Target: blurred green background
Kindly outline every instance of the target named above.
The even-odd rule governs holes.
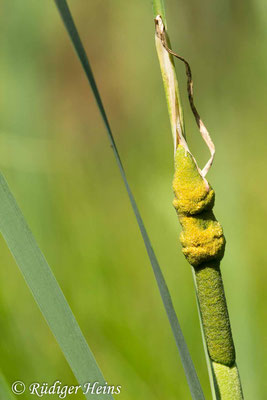
[[[108,382],[122,386],[121,399],[189,399],[190,395],[182,367],[160,298],[145,249],[95,102],[83,72],[71,46],[53,1],[27,0],[0,0],[1,47],[0,152],[0,166],[9,183],[38,242],[54,272]],[[208,177],[217,194],[215,214],[223,226],[227,240],[226,254],[221,265],[245,398],[254,400],[266,398],[266,294],[266,237],[267,191],[266,187],[267,65],[267,9],[264,0],[241,1],[197,0],[186,1],[166,0],[168,26],[173,48],[189,60],[193,71],[196,105],[214,140],[217,150],[215,163]],[[198,318],[191,270],[181,253],[178,237],[180,229],[172,204],[173,146],[159,67],[154,46],[154,27],[150,1],[97,0],[93,1],[70,0],[69,3],[88,53],[128,177],[171,292],[178,316],[207,399],[211,398]],[[0,347],[1,369],[9,384],[18,379],[27,383],[60,381],[69,385],[77,383],[54,338],[50,332],[5,244],[1,238],[0,300]],[[184,66],[178,63],[177,69],[184,108],[188,143],[202,166],[209,154],[201,140],[188,104]],[[29,399],[29,394],[20,396],[21,400]],[[67,398],[83,399],[81,394]]]

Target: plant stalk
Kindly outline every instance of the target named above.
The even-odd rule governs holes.
[[[154,16],[155,19],[157,15],[160,15],[162,17],[165,27],[167,27],[167,24],[165,10],[164,0],[152,0],[152,4]]]
[[[221,274],[219,265],[224,253],[225,241],[221,226],[216,220],[212,211],[214,203],[214,192],[201,174],[193,156],[189,152],[185,138],[183,115],[179,92],[178,82],[172,56],[166,49],[160,35],[160,24],[164,24],[165,38],[170,49],[170,44],[166,30],[166,21],[163,0],[154,0],[153,5],[156,27],[155,41],[165,92],[174,142],[175,160],[175,174],[173,186],[175,196],[174,205],[183,228],[181,239],[184,254],[193,267],[193,271],[201,328],[203,335],[213,399],[228,400],[243,400],[243,395],[238,371],[235,361],[235,352]]]

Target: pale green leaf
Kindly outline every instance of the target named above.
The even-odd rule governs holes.
[[[39,307],[58,343],[80,385],[90,382],[97,382],[105,384],[105,380],[85,339],[73,314],[44,256],[38,246],[10,190],[4,177],[0,173],[0,230],[24,277]],[[101,399],[107,398],[112,399],[111,395],[98,394],[98,398]],[[95,395],[89,392],[85,397],[90,398]]]

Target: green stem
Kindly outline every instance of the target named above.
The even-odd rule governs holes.
[[[192,271],[195,290],[197,305],[199,319],[202,338],[204,349],[205,355],[208,371],[210,384],[212,395],[212,400],[216,400],[220,398],[219,390],[214,373],[214,368],[213,368],[211,359],[210,359],[208,351],[204,332],[202,316],[200,310],[199,297],[198,299],[197,289],[196,276],[195,271],[193,267],[191,267]]]
[[[194,268],[197,298],[205,340],[213,374],[213,383],[217,390],[216,398],[223,400],[242,400],[243,396],[238,371],[235,362],[235,352],[220,268],[220,262],[224,254],[225,241],[222,229],[215,217],[212,210],[214,205],[214,192],[212,188],[207,188],[205,181],[199,172],[191,154],[186,152],[182,145],[178,145],[175,160],[175,172],[173,186],[175,197],[173,204],[176,210],[183,229],[180,238],[183,248],[183,252],[188,261]]]
[[[158,15],[161,15],[162,18],[165,26],[167,25],[166,22],[166,18],[165,9],[164,0],[152,0],[152,4],[153,8],[154,18]]]
[[[178,83],[173,57],[165,48],[160,38],[156,31],[155,36],[155,43],[160,66],[167,104],[171,126],[174,144],[174,149],[176,150],[178,143],[182,139],[186,147],[185,138],[185,134],[183,114],[180,97]],[[166,38],[169,47],[171,47],[167,32],[165,31]],[[162,19],[163,23],[165,21]],[[161,16],[160,14],[156,14]],[[166,25],[165,28],[166,31]]]
[[[221,227],[214,217],[212,210],[214,202],[214,192],[209,186],[207,190],[208,184],[199,173],[194,160],[185,150],[187,146],[185,139],[182,107],[179,94],[178,82],[172,57],[166,50],[162,42],[160,34],[156,34],[156,47],[160,65],[174,141],[174,145],[176,156],[176,171],[174,181],[174,187],[175,197],[174,204],[183,228],[181,236],[183,251],[189,262],[194,268],[194,279],[202,331],[205,341],[204,345],[207,351],[207,362],[210,373],[209,375],[212,389],[213,398],[223,400],[243,400],[243,395],[238,371],[235,361],[235,353],[227,307],[219,264],[220,260],[223,256],[225,243]],[[166,28],[166,20],[163,0],[153,0],[154,16],[160,15]]]

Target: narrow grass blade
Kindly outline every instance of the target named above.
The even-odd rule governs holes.
[[[106,383],[103,376],[71,310],[49,266],[37,244],[4,178],[0,173],[0,230],[24,277],[38,305],[57,341],[69,364],[80,385],[89,382],[99,382],[101,385]],[[98,394],[98,398],[102,399],[106,398],[113,399],[111,395]],[[88,400],[92,396],[91,392],[85,395]]]
[[[7,400],[15,400],[15,397],[11,391],[9,386],[5,378],[1,372],[0,373],[0,399]]]
[[[157,283],[160,293],[174,336],[179,352],[193,400],[203,400],[204,397],[196,372],[185,341],[177,316],[175,312],[170,294],[160,267],[156,257],[146,230],[141,216],[133,195],[128,183],[120,158],[112,133],[97,87],[90,64],[80,38],[67,4],[66,0],[55,0],[55,1],[64,24],[67,31],[90,84],[106,128],[109,139],[123,180],[135,215],[144,241]]]

